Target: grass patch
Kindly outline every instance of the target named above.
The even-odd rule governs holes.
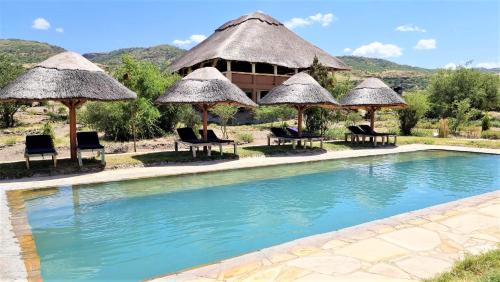
[[[496,249],[482,254],[473,256],[467,255],[463,260],[456,263],[451,270],[451,271],[443,273],[431,279],[423,280],[426,282],[453,282],[464,281],[473,282],[500,281],[500,249]]]
[[[398,136],[398,144],[412,144],[419,143],[417,144],[439,145],[462,146],[470,147],[485,148],[500,149],[500,142],[493,140],[478,140],[466,139],[444,138],[427,137],[407,136]]]
[[[14,145],[18,142],[19,142],[24,139],[20,136],[17,136],[10,135],[6,136],[1,136],[0,139],[0,145],[5,145],[10,146]]]

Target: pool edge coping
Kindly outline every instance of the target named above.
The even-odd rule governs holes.
[[[193,165],[177,164],[154,167],[120,169],[80,175],[70,175],[65,177],[53,176],[38,178],[33,181],[15,180],[7,182],[0,181],[0,192],[4,194],[0,199],[0,210],[7,208],[8,212],[0,216],[0,223],[8,230],[0,233],[0,240],[6,245],[20,250],[17,256],[8,257],[0,252],[0,258],[6,260],[7,269],[17,269],[15,281],[24,281],[30,279],[29,274],[41,273],[39,260],[38,263],[38,270],[32,268],[33,264],[36,268],[36,262],[23,259],[24,247],[25,243],[16,236],[12,237],[8,233],[15,233],[16,229],[12,220],[12,210],[9,204],[7,192],[11,191],[34,190],[48,188],[56,186],[91,184],[165,176],[178,176],[250,168],[322,161],[393,154],[400,153],[433,150],[437,150],[478,153],[500,155],[500,149],[480,148],[455,146],[427,145],[423,144],[410,144],[384,149],[364,149],[340,151],[330,151],[324,154],[314,155],[287,156],[246,158],[227,162],[210,161],[197,163]],[[74,177],[83,177],[106,173],[112,174],[110,178],[100,179],[94,178],[90,181],[79,183],[67,183]],[[136,170],[147,171],[153,169],[159,170],[163,169],[162,173],[152,175],[143,173],[136,177],[132,176],[128,172],[123,175],[118,174],[125,171]],[[196,168],[196,171],[171,173],[164,169],[173,167],[182,168]],[[245,159],[249,164],[233,167],[224,167],[226,163],[241,162],[245,163]],[[278,160],[270,163],[261,162],[266,159]],[[30,184],[36,183],[35,187],[25,188]],[[33,254],[32,248],[28,249],[27,254]],[[314,235],[297,239],[299,240],[319,235]],[[31,228],[28,222],[29,234],[31,234]],[[21,265],[25,266],[23,270],[19,269]],[[252,163],[253,160],[259,160],[260,162]],[[38,256],[35,245],[36,258]],[[218,165],[223,168],[213,167]],[[31,272],[26,270],[31,267]],[[196,269],[204,266],[197,266]],[[362,224],[374,222],[370,221]],[[212,165],[208,167],[203,165]]]

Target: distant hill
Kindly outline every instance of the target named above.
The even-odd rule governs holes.
[[[128,54],[132,57],[138,60],[143,60],[151,62],[163,69],[169,65],[171,61],[185,52],[185,50],[169,45],[163,44],[165,45],[161,45],[145,48],[130,48],[120,49],[105,53],[91,53],[83,54],[83,56],[95,63],[107,66],[111,68],[115,67],[121,64],[121,59],[124,54]]]
[[[354,70],[372,73],[378,73],[386,71],[405,71],[418,72],[429,73],[434,70],[412,66],[398,64],[384,59],[363,57],[353,56],[339,56],[338,58],[348,65]]]
[[[41,42],[25,40],[15,39],[0,39],[0,54],[6,54],[10,55],[21,64],[29,65],[38,63],[54,55],[65,51],[65,49],[60,47]]]

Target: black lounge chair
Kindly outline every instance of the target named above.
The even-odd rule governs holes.
[[[54,147],[53,141],[50,135],[28,135],[26,137],[25,148],[25,152],[26,166],[28,170],[30,167],[29,161],[30,157],[40,156],[44,157],[45,156],[51,156],[55,167],[57,166],[57,153]]]
[[[397,141],[397,135],[395,134],[385,133],[381,133],[377,132],[374,130],[368,125],[359,125],[359,126],[363,131],[372,135],[381,136],[382,138],[382,143],[384,143],[384,137],[386,141],[385,142],[387,145],[389,142],[389,137],[393,137],[394,139],[393,145],[395,145]]]
[[[290,134],[286,129],[282,128],[273,127],[271,128],[270,129],[272,134],[271,134],[267,136],[268,140],[268,146],[270,146],[271,142],[271,138],[276,138],[278,142],[278,145],[281,145],[281,143],[291,142],[294,150],[296,147],[297,142],[306,141],[307,141],[307,138],[303,137],[295,137]]]
[[[215,145],[218,145],[220,150],[220,154],[223,155],[222,145],[233,145],[235,156],[237,153],[237,145],[235,141],[233,140],[226,139],[222,139],[218,138],[218,137],[213,130],[207,130],[207,141],[208,141]],[[200,128],[199,132],[202,137],[203,135],[203,130],[201,129]]]
[[[349,126],[347,127],[350,132],[346,133],[345,134],[345,141],[347,142],[348,137],[350,136],[351,142],[357,141],[356,142],[357,144],[358,142],[359,144],[360,140],[364,143],[365,143],[365,137],[372,137],[370,136],[369,136],[362,130],[357,126],[356,126],[352,125],[354,126]]]
[[[101,157],[101,161],[102,165],[105,165],[105,152],[104,147],[100,143],[97,132],[93,131],[91,132],[77,132],[77,154],[79,166],[81,167],[83,166],[82,159],[82,152],[89,151],[94,152],[92,151],[97,151],[99,156]]]
[[[179,139],[175,141],[174,146],[175,144],[175,151],[178,151],[178,144],[182,144],[188,146],[193,155],[194,159],[196,156],[196,151],[199,150],[199,147],[207,147],[208,149],[208,156],[211,156],[211,147],[212,143],[207,141],[206,143],[205,141],[198,139],[198,138],[192,128],[178,128],[177,131],[179,138]]]
[[[296,128],[287,127],[286,129],[290,135],[296,138],[302,137],[303,138],[307,138],[307,139],[310,143],[310,148],[312,148],[312,142],[315,141],[320,141],[320,148],[323,148],[323,142],[324,138],[322,136],[315,134],[306,132],[302,132],[301,136],[299,136],[298,129]]]

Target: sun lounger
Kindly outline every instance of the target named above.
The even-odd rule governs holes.
[[[393,144],[395,145],[397,141],[397,136],[396,134],[384,133],[380,133],[375,131],[368,125],[360,125],[359,127],[365,132],[373,135],[380,136],[381,136],[383,140],[385,138],[386,141],[385,142],[386,144],[389,143],[389,137],[393,137],[394,139],[394,140]]]
[[[304,132],[303,131],[300,137],[305,138],[309,141],[310,145],[310,148],[312,148],[312,142],[315,141],[320,141],[320,148],[323,148],[323,142],[324,138],[322,136],[310,133]],[[290,135],[296,138],[300,138],[299,137],[298,129],[296,128],[287,127],[286,129]]]
[[[237,153],[237,145],[235,141],[234,140],[222,139],[218,138],[218,137],[213,130],[207,130],[207,140],[213,144],[216,145],[218,145],[220,150],[220,154],[223,155],[222,145],[233,145],[235,156]],[[203,130],[199,130],[200,135],[203,135]]]
[[[271,142],[271,138],[276,138],[278,141],[278,145],[281,145],[281,143],[291,142],[292,144],[293,149],[295,149],[298,142],[305,141],[303,142],[307,141],[307,138],[301,137],[293,137],[293,136],[289,134],[287,130],[283,128],[278,128],[274,127],[270,129],[272,134],[267,135],[268,142],[268,146],[270,146]]]
[[[91,152],[96,151],[98,152],[98,156],[100,156],[102,165],[105,165],[105,152],[104,147],[100,144],[97,132],[94,131],[90,132],[77,132],[77,154],[79,166],[81,167],[83,166],[82,159],[82,152],[91,151]]]
[[[179,137],[180,138],[175,141],[175,151],[178,151],[178,144],[182,144],[188,146],[190,149],[192,153],[194,158],[196,157],[196,151],[201,147],[207,147],[208,149],[208,156],[211,156],[211,147],[212,143],[210,142],[206,142],[202,140],[198,139],[198,138],[192,128],[178,128],[177,131]]]
[[[44,157],[45,156],[51,156],[55,167],[57,166],[57,153],[54,146],[52,139],[50,135],[26,135],[25,152],[26,166],[28,170],[30,167],[29,161],[30,157],[40,156]]]

